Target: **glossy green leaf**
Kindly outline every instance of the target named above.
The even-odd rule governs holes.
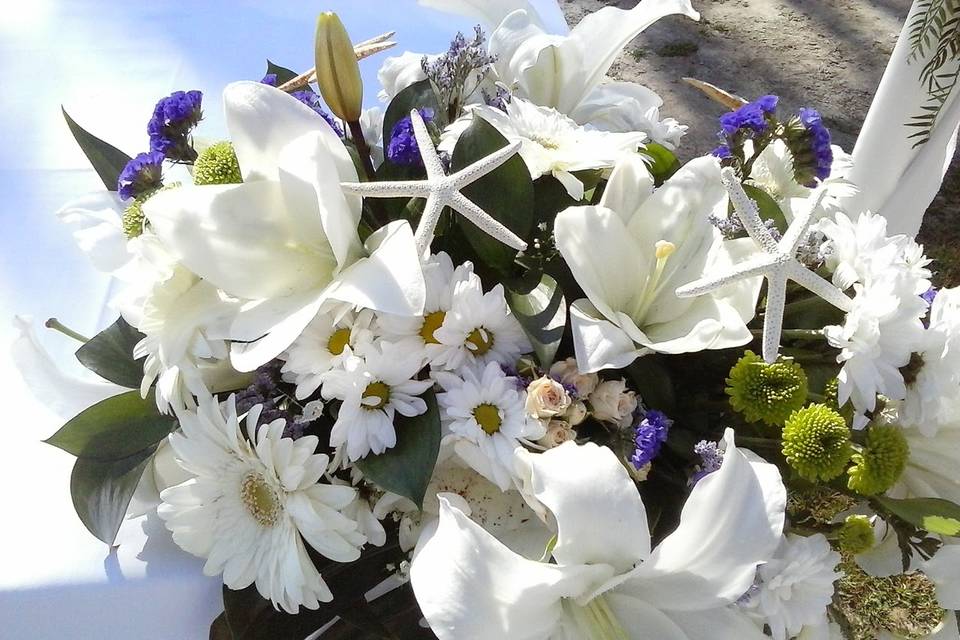
[[[149,447],[130,456],[115,460],[105,461],[83,458],[78,458],[72,471],[70,485],[72,500],[77,514],[88,530],[99,539],[109,545],[113,544],[131,499],[149,460],[155,451],[155,447]]]
[[[72,119],[66,111],[62,109],[63,115],[72,134],[108,191],[116,191],[119,176],[126,164],[131,160],[130,156],[88,132]]]
[[[757,205],[761,219],[766,220],[773,220],[776,227],[781,233],[785,232],[788,226],[785,216],[777,203],[766,191],[751,185],[742,185],[745,192]],[[729,206],[730,215],[734,215],[732,203]]]
[[[655,180],[655,185],[659,186],[677,171],[681,165],[676,155],[664,146],[658,143],[652,142],[648,142],[640,152],[650,160],[648,167]]]
[[[95,336],[77,350],[76,356],[83,365],[103,378],[118,385],[134,389],[139,388],[143,375],[143,358],[134,360],[133,347],[145,336],[128,324],[123,318],[119,318],[115,323]]]
[[[646,406],[671,413],[676,404],[676,394],[671,376],[669,371],[658,354],[651,354],[636,359],[626,368],[626,372],[643,398]]]
[[[462,193],[492,217],[502,223],[522,239],[528,239],[535,223],[534,196],[533,184],[526,166],[520,155],[516,155],[498,168],[465,188]],[[506,146],[509,142],[490,123],[476,116],[472,123],[461,135],[453,152],[451,162],[451,171],[457,171]],[[457,222],[471,246],[486,264],[503,272],[509,272],[517,254],[515,250],[485,233],[464,217],[457,215]]]
[[[516,285],[507,289],[507,300],[516,318],[524,330],[533,346],[541,367],[548,368],[552,363],[564,334],[567,316],[567,305],[562,291],[550,275],[541,274],[540,279],[530,286]]]
[[[426,488],[433,473],[439,451],[441,433],[439,411],[434,392],[429,390],[422,396],[427,405],[427,411],[419,416],[405,417],[398,414],[395,423],[397,435],[397,445],[380,455],[370,455],[358,461],[357,465],[366,477],[384,489],[408,498],[421,508]]]
[[[299,75],[295,71],[277,64],[268,59],[267,64],[266,74],[275,74],[277,78],[276,86],[279,86],[293,79]],[[309,89],[309,85],[304,88]]]
[[[390,102],[384,114],[382,133],[384,148],[388,146],[391,139],[391,135],[394,127],[398,121],[408,116],[413,109],[431,109],[434,113],[435,123],[441,127],[446,124],[445,115],[439,107],[436,94],[430,81],[425,79],[414,83],[400,91]]]
[[[888,497],[878,497],[877,502],[896,516],[919,528],[935,534],[950,536],[960,536],[960,506],[951,501],[938,498],[926,498],[896,499]]]
[[[45,442],[84,459],[102,461],[111,461],[124,459],[159,442],[170,433],[175,426],[175,421],[169,416],[161,415],[157,410],[152,390],[143,400],[138,391],[130,391],[106,399],[88,408],[69,421]]]

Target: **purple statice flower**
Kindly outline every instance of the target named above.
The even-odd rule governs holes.
[[[326,121],[340,138],[344,138],[344,131],[340,125],[333,116],[322,107],[319,96],[311,90],[301,90],[290,93],[290,95],[313,110]]]
[[[932,305],[932,304],[938,293],[938,289],[932,285],[929,289],[922,293],[920,297],[926,302],[928,306]]]
[[[277,74],[273,73],[266,73],[260,81],[261,84],[265,84],[267,85],[276,87],[278,80]]]
[[[742,106],[736,110],[722,115],[720,121],[722,133],[730,137],[739,131],[745,131],[752,135],[765,132],[768,127],[767,116],[774,114],[779,98],[773,95],[766,95]]]
[[[393,163],[397,165],[416,167],[423,167],[410,115],[398,120],[392,129],[386,152],[387,158]],[[417,109],[426,124],[434,119],[434,110],[427,108]]]
[[[476,35],[470,41],[459,31],[452,41],[447,52],[439,56],[431,62],[425,55],[420,63],[425,74],[435,87],[441,105],[446,105],[452,108],[451,118],[459,116],[459,110],[469,96],[477,87],[491,65],[496,61],[496,57],[488,54],[484,43],[486,37],[478,24],[474,29]]]
[[[802,108],[798,114],[798,119],[807,132],[808,141],[813,158],[813,173],[817,179],[824,180],[830,176],[833,160],[833,153],[831,145],[831,135],[828,129],[823,125],[820,113],[814,109]]]
[[[157,103],[147,128],[150,139],[150,150],[162,153],[169,159],[176,162],[192,162],[198,158],[189,138],[192,130],[202,118],[202,94],[199,90],[186,91],[178,91],[162,99]]]
[[[733,157],[733,155],[729,145],[725,144],[721,144],[710,152],[710,156],[711,155],[720,159],[727,159]]]
[[[694,453],[701,457],[701,462],[691,479],[691,484],[694,484],[704,477],[718,470],[722,464],[723,460],[723,453],[719,448],[716,442],[702,440],[694,446]]]
[[[139,154],[128,162],[118,177],[117,192],[122,199],[135,198],[152,191],[162,186],[162,164],[164,160],[164,153],[152,151]]]
[[[660,452],[662,445],[666,440],[669,430],[673,423],[665,414],[657,410],[650,409],[646,411],[642,419],[635,429],[635,449],[629,460],[637,470],[641,469],[651,462]]]
[[[484,103],[501,111],[506,112],[506,105],[510,103],[512,95],[506,87],[498,83],[496,87],[496,92],[492,95],[484,89],[481,89]]]
[[[278,405],[278,400],[283,398],[283,393],[279,386],[282,379],[281,374],[282,361],[274,360],[258,368],[255,373],[253,381],[247,388],[238,392],[235,397],[235,402],[238,415],[243,415],[256,405],[261,405],[261,412],[257,422],[258,426],[269,423],[277,419],[284,419],[286,423],[283,436],[296,438],[303,434],[304,424],[298,423],[290,412]]]

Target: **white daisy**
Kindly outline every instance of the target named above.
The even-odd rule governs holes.
[[[823,218],[818,225],[818,229],[828,238],[823,250],[827,267],[833,272],[833,282],[840,288],[845,290],[855,283],[868,283],[873,279],[881,275],[893,264],[900,249],[898,239],[888,237],[886,231],[886,218],[865,211],[855,221],[840,211],[833,219]]]
[[[319,441],[314,435],[294,440],[282,437],[284,422],[281,418],[258,428],[259,404],[246,415],[246,434],[242,431],[232,395],[222,408],[213,397],[202,400],[197,411],[180,413],[181,432],[169,436],[178,462],[194,478],[163,491],[158,513],[172,532],[174,541],[187,552],[207,559],[203,572],[210,576],[222,573],[225,586],[238,590],[255,583],[260,594],[288,612],[296,613],[301,605],[312,610],[333,597],[307,553],[304,540],[325,557],[338,562],[356,561],[366,540],[354,522],[339,512],[350,504],[356,494],[353,488],[318,484],[328,465],[328,456],[314,453]]]
[[[408,349],[416,349],[422,351],[425,362],[430,362],[444,348],[435,337],[436,330],[442,325],[453,302],[454,290],[457,284],[478,277],[473,274],[473,265],[468,261],[454,268],[451,258],[444,251],[431,256],[422,266],[426,287],[424,314],[420,316],[400,316],[389,314],[377,314],[377,328],[385,340],[401,344]]]
[[[285,379],[296,384],[296,399],[301,400],[314,394],[321,384],[323,375],[342,364],[345,357],[353,352],[361,351],[372,343],[375,337],[372,329],[373,313],[369,310],[353,311],[341,305],[318,315],[288,349],[282,370]]]
[[[584,186],[571,172],[593,169],[612,168],[623,154],[636,152],[647,136],[643,132],[617,133],[585,128],[553,108],[539,106],[515,95],[506,106],[506,112],[490,106],[478,105],[448,127],[442,134],[439,149],[452,153],[459,136],[471,125],[474,116],[482,118],[494,126],[509,141],[522,143],[519,152],[534,179],[544,175],[553,175],[562,183],[571,197],[578,201],[583,198]]]
[[[841,555],[834,551],[825,537],[820,534],[806,537],[789,534],[783,538],[780,546],[772,559],[758,568],[758,583],[738,602],[743,608],[762,618],[769,626],[774,639],[785,640],[799,634],[804,626],[817,626],[827,623],[827,606],[831,603],[834,590],[833,583],[843,575],[836,570]]]
[[[523,330],[512,314],[505,300],[503,286],[498,283],[490,292],[484,293],[479,278],[472,274],[469,278],[456,283],[453,294],[453,302],[440,327],[435,330],[433,335],[439,343],[431,363],[434,368],[456,370],[467,364],[482,365],[493,362],[513,367],[521,354],[529,352],[532,348]]]
[[[426,410],[426,402],[419,396],[433,385],[433,381],[413,379],[422,367],[421,354],[384,341],[378,346],[365,351],[363,358],[351,355],[344,360],[342,369],[334,369],[324,376],[322,394],[327,399],[336,398],[342,400],[337,419],[332,429],[330,440],[331,446],[345,449],[347,461],[353,462],[371,453],[380,454],[396,445],[395,417],[397,413],[409,417],[423,414]]]
[[[526,416],[524,395],[518,390],[516,378],[506,376],[498,363],[490,362],[483,368],[463,367],[459,376],[445,372],[436,372],[435,376],[445,391],[437,396],[441,410],[441,418],[450,433],[443,439],[453,445],[455,451],[468,465],[505,491],[510,487],[515,473],[514,468],[515,449],[524,441],[537,440],[545,434],[543,424]]]

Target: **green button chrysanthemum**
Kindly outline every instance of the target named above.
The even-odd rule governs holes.
[[[875,537],[873,527],[868,517],[863,515],[852,515],[847,517],[839,531],[838,539],[841,550],[851,554],[858,554],[867,551],[875,545]]]
[[[128,240],[139,236],[143,233],[145,223],[145,219],[142,207],[145,202],[155,194],[164,190],[181,186],[179,182],[175,182],[155,189],[136,198],[124,211],[121,217],[121,226]]]
[[[787,419],[783,432],[782,451],[789,465],[798,472],[801,477],[814,482],[830,480],[842,474],[853,452],[850,431],[843,417],[835,411],[822,404],[813,404],[796,411]]]
[[[212,185],[237,184],[242,182],[241,170],[232,143],[228,141],[222,141],[214,144],[201,152],[194,165],[193,175],[195,185]]]
[[[762,421],[770,425],[782,425],[793,412],[801,408],[806,401],[808,392],[808,381],[805,373],[800,365],[790,360],[781,359],[770,365],[759,356],[748,350],[732,368],[726,381],[726,392],[730,398],[730,405],[750,422]]]
[[[903,473],[909,454],[909,446],[899,426],[895,425],[871,426],[866,437],[866,443],[862,450],[852,455],[853,464],[848,471],[848,487],[863,495],[874,495],[884,492],[894,485]]]

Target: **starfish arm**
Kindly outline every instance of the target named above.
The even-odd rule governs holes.
[[[702,278],[677,288],[675,294],[679,297],[693,297],[709,293],[732,282],[753,277],[764,275],[770,272],[773,262],[773,258],[763,257],[758,260],[751,260],[734,266],[727,272],[721,275]]]
[[[795,256],[797,251],[807,234],[812,218],[814,212],[819,207],[822,200],[826,193],[825,189],[819,188],[810,198],[807,205],[803,209],[794,219],[786,231],[778,244],[780,250],[785,253],[791,256]]]
[[[750,237],[763,249],[769,253],[777,252],[778,246],[769,231],[764,225],[755,202],[746,194],[733,169],[725,166],[721,171],[721,181],[726,189],[737,215]]]
[[[419,152],[425,166],[428,177],[431,181],[444,178],[446,175],[443,165],[435,149],[432,139],[420,114],[416,109],[411,111],[410,115]]]
[[[471,164],[450,176],[450,182],[457,190],[461,189],[501,166],[520,150],[521,142],[515,142]]]
[[[431,193],[430,184],[426,181],[384,181],[382,182],[345,182],[340,184],[342,190],[347,193],[374,198],[410,197],[426,197]]]
[[[435,231],[441,214],[444,207],[444,203],[437,193],[431,193],[428,197],[414,236],[416,247],[420,256],[424,256],[428,255],[429,249],[435,234]]]
[[[520,250],[526,249],[527,244],[506,227],[497,221],[461,193],[457,192],[450,197],[449,205],[467,218],[474,224],[486,233],[497,239],[501,242],[515,249]]]
[[[776,362],[779,351],[786,294],[786,275],[782,272],[768,277],[767,297],[765,309],[762,344],[763,359],[768,363]]]
[[[793,280],[829,303],[845,312],[849,312],[852,307],[852,300],[838,288],[820,276],[796,262],[791,262],[788,267],[788,276]]]

